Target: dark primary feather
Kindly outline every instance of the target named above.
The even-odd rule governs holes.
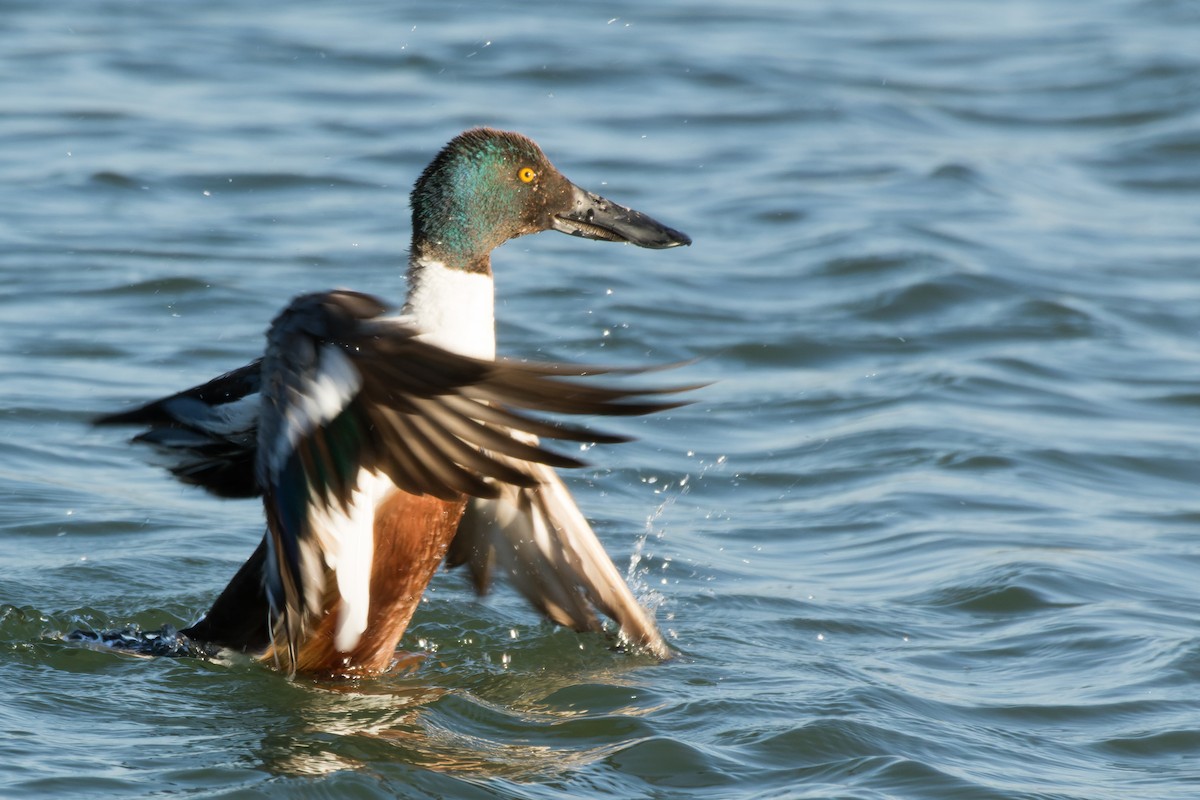
[[[531,478],[512,466],[512,459],[576,468],[584,462],[514,438],[510,429],[552,438],[620,440],[573,426],[560,426],[510,410],[509,405],[535,412],[607,415],[644,414],[681,405],[676,401],[629,401],[644,395],[665,393],[673,390],[599,387],[565,379],[595,371],[561,365],[550,367],[476,360],[443,350],[419,339],[419,331],[399,320],[378,321],[382,303],[356,293],[341,291],[300,297],[272,324],[261,383],[265,399],[258,434],[260,481],[282,466],[269,464],[278,436],[300,434],[295,449],[310,467],[306,471],[319,497],[346,501],[357,467],[385,472],[401,489],[447,497],[462,493],[494,497],[495,491],[485,477],[519,485],[532,485]],[[355,390],[330,420],[304,420],[312,407],[303,399],[329,389],[330,360],[344,357],[352,367]]]
[[[257,416],[252,414],[246,427],[231,428],[221,414],[234,404],[258,393],[261,383],[261,358],[242,367],[224,374],[204,384],[149,403],[128,411],[102,416],[95,420],[96,425],[145,425],[149,429],[134,437],[133,441],[150,445],[171,460],[170,471],[182,482],[203,487],[217,496],[236,498],[256,497],[262,493],[254,474],[254,456],[257,433]]]
[[[260,390],[261,379],[261,357],[242,367],[230,371],[203,384],[151,402],[128,411],[104,415],[93,421],[97,425],[167,425],[180,424],[180,417],[204,409],[209,410],[241,399]]]

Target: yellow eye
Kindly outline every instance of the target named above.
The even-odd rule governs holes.
[[[530,183],[536,178],[537,174],[532,168],[526,166],[521,168],[518,173],[518,176],[521,181],[525,183]]]

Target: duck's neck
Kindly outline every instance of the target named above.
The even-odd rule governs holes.
[[[414,317],[417,325],[425,331],[427,340],[447,350],[479,359],[495,360],[494,286],[489,261],[474,264],[471,269],[461,269],[424,256],[413,255],[410,259],[408,275],[409,292],[404,312]]]

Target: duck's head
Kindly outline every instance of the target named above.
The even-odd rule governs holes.
[[[419,260],[436,261],[462,269],[488,271],[490,251],[510,239],[544,230],[555,230],[584,238],[630,243],[643,247],[659,249],[691,244],[690,238],[637,211],[616,204],[572,184],[554,167],[535,142],[519,134],[483,128],[460,133],[438,154],[418,179],[412,194],[413,228],[413,256]]]

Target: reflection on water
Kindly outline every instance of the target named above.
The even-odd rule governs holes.
[[[632,734],[649,731],[637,721],[663,708],[663,703],[639,701],[637,689],[622,677],[631,666],[610,658],[608,666],[581,671],[538,669],[528,674],[505,669],[477,678],[474,689],[452,688],[437,682],[461,683],[458,667],[445,663],[421,664],[434,656],[411,655],[397,673],[378,680],[332,683],[295,680],[293,688],[300,696],[289,698],[285,712],[292,718],[287,730],[266,735],[258,751],[263,769],[276,774],[311,775],[368,768],[379,761],[396,761],[458,776],[534,781],[571,772],[627,747]]]

